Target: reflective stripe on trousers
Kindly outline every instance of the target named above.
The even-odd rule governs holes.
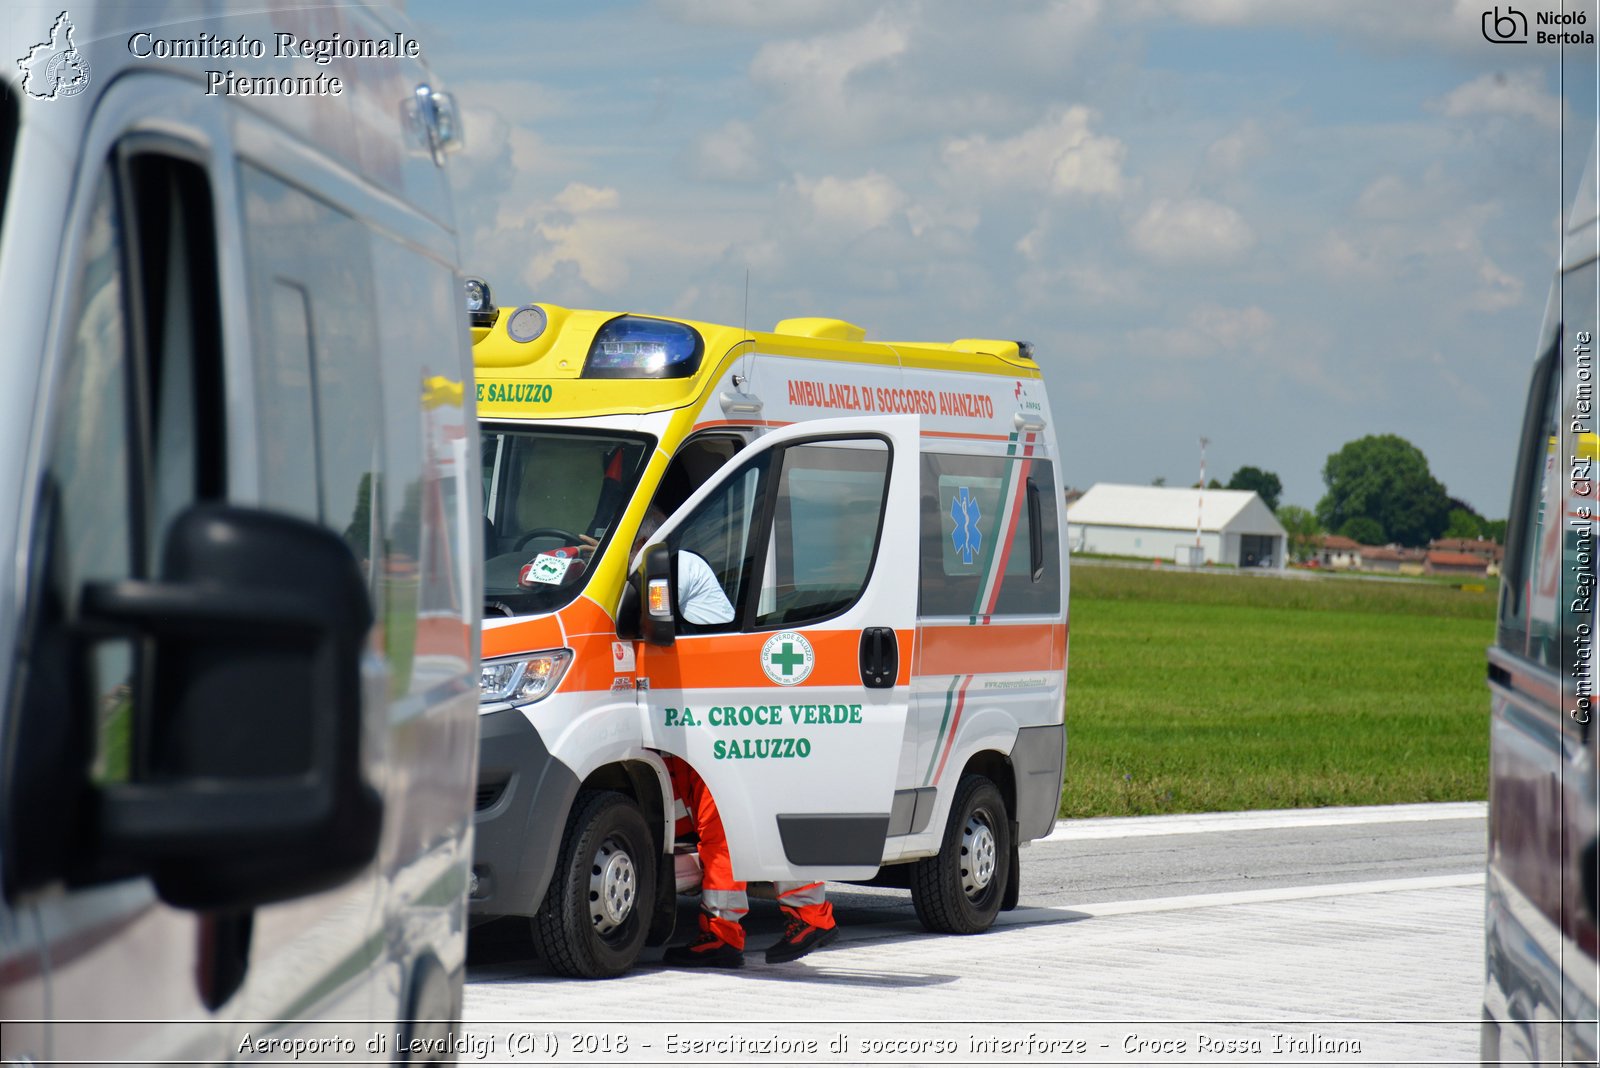
[[[747,884],[734,878],[726,837],[715,801],[699,775],[684,762],[675,757],[668,757],[667,764],[674,788],[689,810],[699,837],[698,849],[702,873],[700,929],[741,950],[745,944],[745,933],[741,922],[748,909]],[[825,899],[825,884],[820,881],[806,882],[781,882],[774,884],[779,905],[786,914],[814,926],[828,928],[835,926],[831,906]]]

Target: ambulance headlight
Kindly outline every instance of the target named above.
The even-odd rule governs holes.
[[[572,660],[573,652],[567,648],[540,652],[527,656],[488,661],[482,664],[480,678],[480,705],[507,704],[520,707],[541,700],[556,689]]]
[[[683,323],[635,316],[620,316],[604,324],[597,332],[588,352],[583,372],[585,378],[668,379],[691,377],[698,369],[703,353],[703,339],[697,330]]]

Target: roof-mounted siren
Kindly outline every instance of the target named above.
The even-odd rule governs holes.
[[[490,288],[485,280],[470,277],[465,280],[464,286],[467,309],[471,326],[477,328],[492,328],[495,324],[498,314],[498,310],[493,303]]]
[[[1021,340],[1015,340],[1018,350],[1018,354],[1020,358],[1036,362],[1034,352],[1034,346],[1032,342]]]

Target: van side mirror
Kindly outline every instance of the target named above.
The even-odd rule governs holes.
[[[128,780],[97,789],[95,866],[150,875],[162,900],[189,909],[244,909],[329,888],[356,874],[375,857],[383,815],[382,799],[362,775],[362,652],[373,618],[365,582],[349,547],[334,533],[298,518],[216,504],[189,508],[169,529],[159,581],[134,580],[86,585],[79,618],[88,638],[140,638],[144,649],[135,686]]]
[[[675,615],[676,592],[671,572],[671,552],[663,542],[649,545],[644,551],[641,560],[624,590],[617,614],[617,632],[619,637],[641,639],[655,645],[672,645],[675,639]]]

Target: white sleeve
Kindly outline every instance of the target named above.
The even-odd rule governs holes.
[[[716,576],[706,561],[697,554],[681,549],[678,555],[678,574],[677,593],[679,613],[685,621],[696,624],[718,624],[732,621],[735,613]]]

